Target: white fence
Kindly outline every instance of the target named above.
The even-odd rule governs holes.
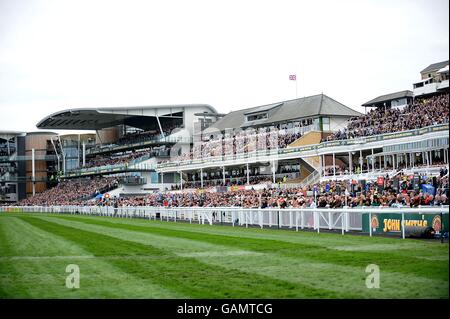
[[[405,214],[416,213],[423,215],[430,214],[449,214],[449,206],[410,208],[374,208],[370,207],[329,209],[323,208],[288,209],[224,207],[156,207],[143,206],[131,207],[89,206],[0,206],[0,212],[22,212],[89,215],[122,218],[141,218],[151,220],[170,221],[174,222],[181,221],[202,224],[227,224],[232,226],[281,228],[300,229],[312,229],[318,232],[322,229],[329,230],[338,230],[343,234],[350,231],[362,231],[362,213],[369,213],[368,223],[371,221],[370,214],[388,213],[401,215],[402,235],[405,239],[404,226]],[[372,236],[372,229],[369,224],[369,235]]]

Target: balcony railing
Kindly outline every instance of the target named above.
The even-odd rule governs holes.
[[[173,168],[199,164],[221,162],[229,160],[254,159],[260,157],[274,156],[295,153],[300,153],[306,151],[317,151],[326,148],[370,143],[380,141],[386,141],[395,139],[422,135],[429,133],[449,130],[449,125],[447,122],[446,124],[436,125],[414,130],[390,133],[366,137],[342,140],[330,141],[298,147],[285,148],[281,148],[270,150],[258,150],[247,153],[242,153],[192,159],[181,160],[158,164],[157,169],[167,168]]]
[[[146,147],[151,146],[157,144],[162,144],[166,143],[170,144],[181,143],[192,143],[192,138],[180,137],[175,137],[167,136],[169,137],[149,139],[145,141],[133,143],[126,144],[120,145],[122,144],[114,144],[106,146],[98,146],[87,149],[86,152],[87,155],[92,155],[102,153],[117,151],[133,148],[133,149]]]

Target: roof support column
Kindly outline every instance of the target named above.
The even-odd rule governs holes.
[[[360,173],[363,173],[363,163],[362,150],[360,150],[360,156],[359,160],[360,168]]]
[[[323,168],[323,160],[322,155],[319,155],[319,175],[321,179],[324,175]]]
[[[59,174],[60,168],[60,157],[57,150],[53,140],[53,135],[50,139],[52,144],[55,151],[55,153],[57,157],[57,168]]]
[[[249,178],[250,173],[249,170],[249,163],[247,163],[246,166],[246,171],[247,181],[247,185],[250,185]]]
[[[222,175],[223,179],[223,185],[224,187],[226,182],[225,173],[225,166],[222,166],[222,173],[223,177]]]
[[[372,155],[371,159],[372,163],[372,173],[376,172],[375,171],[375,166],[376,158],[374,156],[374,150],[372,147],[371,151]]]
[[[204,187],[203,182],[203,168],[200,168],[200,174],[201,188],[203,188]]]
[[[162,189],[164,192],[164,174],[165,173],[161,172],[161,183]]]
[[[78,148],[77,151],[78,149],[77,156],[77,166],[79,169],[80,165],[80,137],[81,139],[80,134],[78,134],[78,145],[77,143]]]
[[[432,166],[433,165],[432,154],[433,151],[431,149],[429,152],[430,155],[429,160],[429,165]]]
[[[183,188],[183,180],[182,171],[181,170],[179,171],[180,175],[180,189],[182,192]]]
[[[34,197],[35,195],[35,150],[36,149],[32,148],[32,193]]]
[[[276,183],[276,175],[275,177],[276,173],[275,164],[275,160],[272,160],[272,169],[273,179],[273,183]]]
[[[82,147],[82,164],[83,168],[85,166],[86,154],[86,146],[85,142],[83,142]]]
[[[155,114],[159,128],[161,132],[161,134],[163,138],[165,137],[164,133],[162,129],[162,127],[158,116],[156,111],[155,109]]]
[[[335,158],[335,154],[334,151],[332,155],[333,157],[333,176],[335,179],[336,175],[336,167]]]
[[[349,172],[351,176],[352,173],[352,165],[353,167],[352,158],[352,153],[350,152],[348,153],[349,159]]]
[[[65,175],[66,171],[66,161],[64,148],[59,135],[58,134],[58,138],[60,145],[61,151],[63,163],[62,162],[63,166],[63,172]]]
[[[324,172],[323,175],[325,176],[327,175],[326,168],[325,170],[326,166],[326,161],[325,154],[322,155],[323,171]]]

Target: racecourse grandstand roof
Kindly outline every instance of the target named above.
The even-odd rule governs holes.
[[[323,94],[291,100],[235,111],[229,113],[211,126],[220,130],[231,128],[246,127],[256,125],[269,125],[292,120],[312,117],[322,115],[352,117],[361,115],[362,114],[346,106]],[[252,121],[246,121],[246,117],[249,115],[263,112],[268,112],[267,118],[260,119]]]
[[[413,92],[408,90],[404,90],[404,91],[397,92],[384,95],[375,98],[361,105],[364,106],[373,106],[377,104],[390,101],[407,97],[413,97]]]
[[[63,129],[86,130],[97,130],[122,124],[130,125],[132,126],[137,125],[147,118],[162,118],[181,117],[180,112],[190,109],[198,111],[202,109],[212,113],[217,113],[215,109],[211,106],[206,104],[187,104],[183,105],[171,105],[149,106],[127,107],[80,108],[69,109],[57,112],[50,115],[41,120],[36,126],[40,129]]]
[[[22,131],[4,130],[0,130],[0,134],[18,135],[22,134],[26,133]]]
[[[420,72],[420,73],[429,72],[435,71],[445,67],[445,66],[449,64],[449,60],[445,60],[447,61],[444,61],[432,64],[427,67]]]

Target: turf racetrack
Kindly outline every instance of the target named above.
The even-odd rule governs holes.
[[[19,213],[0,213],[0,298],[449,298],[448,265],[448,243],[407,239],[374,237],[265,229],[249,229],[234,227],[100,217]],[[370,264],[377,264],[380,269],[380,288],[366,289],[366,266]],[[66,288],[67,264],[77,264],[80,270],[80,289]]]

